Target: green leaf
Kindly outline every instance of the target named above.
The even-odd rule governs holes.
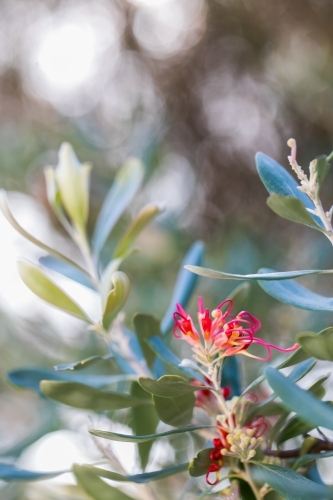
[[[181,264],[170,302],[167,310],[161,322],[161,330],[163,334],[166,334],[172,327],[174,323],[173,314],[176,308],[176,303],[180,303],[185,308],[196,286],[198,278],[186,269],[186,264],[200,265],[202,261],[204,253],[204,245],[200,240],[194,243],[186,254]]]
[[[275,213],[281,217],[291,221],[300,223],[317,230],[327,234],[327,231],[323,227],[316,224],[312,217],[305,207],[303,203],[298,199],[291,197],[287,197],[276,194],[272,194],[267,200],[267,204]]]
[[[143,314],[136,314],[133,319],[134,327],[138,339],[143,353],[149,367],[152,366],[156,358],[154,351],[150,348],[146,340],[153,336],[161,336],[160,327],[160,321],[151,315]]]
[[[157,216],[163,211],[163,208],[155,203],[150,203],[143,208],[138,214],[126,232],[123,236],[115,250],[114,254],[114,258],[122,257],[128,250],[132,244],[139,235],[148,224]]]
[[[186,265],[185,268],[194,273],[198,275],[210,278],[217,279],[242,280],[252,280],[271,281],[288,280],[292,278],[296,278],[308,275],[317,274],[332,274],[333,270],[305,270],[295,271],[279,272],[272,270],[268,269],[264,270],[259,270],[259,273],[255,274],[245,274],[247,275],[233,274],[224,272],[201,267],[192,265]]]
[[[319,187],[320,188],[329,171],[331,166],[325,155],[322,155],[316,159],[317,161],[316,165],[315,170],[317,173],[317,180]],[[332,152],[331,155],[329,156],[332,156]]]
[[[324,458],[332,457],[333,455],[333,451],[329,451],[327,452],[320,453],[314,454],[307,454],[302,456],[297,459],[293,465],[293,469],[295,469],[296,470],[312,461]]]
[[[305,207],[312,209],[314,208],[314,204],[307,195],[298,189],[299,185],[286,169],[277,162],[268,156],[260,152],[256,154],[256,164],[259,175],[263,183],[270,194],[277,194],[286,197],[293,197],[300,200]],[[318,217],[313,215],[315,222],[324,228],[322,221]]]
[[[194,386],[190,384],[187,380],[177,375],[164,375],[156,381],[152,379],[144,377],[139,377],[139,383],[143,389],[152,394],[160,397],[167,398],[179,397],[194,393],[196,391],[202,389],[206,389],[210,390],[213,387],[199,386]]]
[[[76,478],[78,484],[89,496],[95,500],[134,500],[124,493],[117,489],[107,484],[88,468],[89,467],[74,464],[73,469],[74,474]]]
[[[312,500],[316,499],[329,500],[333,498],[333,490],[327,487],[315,483],[295,472],[279,466],[257,463],[258,468],[255,471],[255,479],[265,482],[281,495],[287,500]]]
[[[85,369],[89,367],[94,364],[112,359],[112,354],[108,354],[104,356],[92,356],[83,360],[78,361],[59,365],[55,365],[54,368],[55,371],[76,371]]]
[[[146,392],[137,382],[133,382],[131,386],[131,395],[135,397],[143,399],[144,404],[132,408],[132,418],[130,422],[130,425],[134,433],[139,435],[152,434],[156,431],[159,419],[154,406],[153,405],[147,406],[146,401],[147,399],[151,403],[151,395]],[[153,443],[150,441],[138,441],[138,448],[142,469],[144,470],[148,464],[150,452]]]
[[[199,451],[195,457],[189,462],[188,470],[191,477],[199,477],[207,473],[209,466],[213,464],[210,458],[210,453],[216,449],[214,448],[204,449]]]
[[[93,247],[96,255],[99,253],[116,223],[135,195],[139,188],[142,182],[144,174],[144,167],[140,160],[131,157],[117,173],[111,188],[104,202],[96,223],[93,239]]]
[[[244,309],[245,307],[244,303],[245,304],[249,296],[250,289],[251,287],[250,283],[244,282],[236,287],[228,296],[228,299],[232,300],[234,305],[234,310],[235,310],[239,311]]]
[[[113,285],[113,289],[109,293],[106,300],[103,311],[103,325],[106,330],[108,330],[112,322],[115,318],[126,302],[130,291],[130,283],[128,278],[126,274],[120,271],[117,271],[112,275],[111,280]]]
[[[45,274],[41,268],[25,260],[18,260],[18,271],[21,278],[28,288],[36,295],[43,300],[60,309],[89,323],[93,323],[92,321],[80,307],[76,302],[75,302],[57,285],[49,278]]]
[[[188,393],[180,396],[169,398],[160,397],[153,395],[153,400],[159,417],[161,421],[172,426],[178,427],[183,426],[190,424],[192,419],[193,411],[196,399],[193,393]]]
[[[305,421],[312,424],[315,427],[321,426],[333,430],[333,408],[327,404],[315,398],[312,394],[305,390],[300,388],[294,384],[275,369],[269,367],[266,370],[267,381],[277,396],[281,398],[282,402],[289,410],[294,412]]]
[[[157,434],[145,435],[128,435],[117,433],[104,431],[94,430],[89,430],[90,433],[96,436],[114,441],[129,442],[135,443],[146,442],[158,439],[163,437],[167,437],[172,435],[184,433],[191,432],[198,430],[210,428],[215,428],[215,426],[206,425],[208,426],[188,426],[171,430]]]
[[[80,383],[73,382],[41,381],[41,390],[45,396],[59,402],[76,408],[87,409],[91,409],[97,411],[115,410],[119,409],[128,408],[143,404],[143,399],[124,394],[108,391],[102,391]],[[146,404],[150,404],[150,400],[147,400]]]
[[[53,478],[70,471],[67,470],[60,471],[54,472],[41,472],[25,470],[18,467],[13,464],[7,463],[0,463],[0,480],[7,481],[32,481],[43,480]]]
[[[84,275],[89,282],[90,280],[90,276],[84,269],[79,266],[73,261],[54,249],[43,243],[23,229],[14,217],[9,207],[7,198],[5,190],[0,190],[0,207],[5,217],[15,230],[28,240],[38,247],[42,249],[51,255],[65,262],[76,269],[80,273]]]
[[[282,443],[297,436],[305,434],[312,430],[314,428],[313,424],[306,422],[301,418],[296,415],[289,420],[284,428],[278,437],[277,442],[278,447]]]
[[[304,351],[308,354],[317,358],[317,359],[333,361],[333,327],[329,327],[318,334],[307,332],[298,334],[296,337],[297,342],[301,345]]]
[[[115,481],[124,482],[134,482],[140,484],[142,484],[157,480],[182,472],[187,469],[189,463],[184,463],[178,465],[167,468],[157,471],[133,475],[129,475],[125,476],[121,474],[88,465],[81,466],[82,470],[86,472],[90,472],[95,475],[101,477]]]
[[[264,291],[280,301],[294,306],[295,307],[308,310],[323,311],[333,311],[333,298],[327,298],[309,290],[292,280],[288,280],[281,282],[270,282],[259,280],[259,284]],[[268,269],[262,269],[261,271],[265,274],[273,270]]]

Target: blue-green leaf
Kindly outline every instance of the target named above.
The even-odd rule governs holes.
[[[176,309],[176,303],[180,303],[184,307],[185,307],[196,285],[198,278],[186,269],[189,265],[193,265],[197,266],[201,264],[204,253],[204,246],[202,242],[198,241],[192,245],[192,246],[185,256],[181,265],[169,306],[161,323],[161,330],[164,334],[168,332],[173,325],[173,314]]]
[[[333,455],[333,451],[329,451],[327,452],[320,453],[314,454],[309,454],[303,455],[297,459],[293,465],[293,469],[295,469],[296,470],[304,465],[308,464],[308,463],[318,459],[332,457]]]
[[[163,361],[173,367],[176,368],[185,375],[190,378],[204,381],[203,380],[202,376],[198,373],[191,369],[184,366],[180,366],[181,361],[168,347],[165,343],[161,338],[157,336],[153,336],[148,339],[147,342],[153,350],[158,357]]]
[[[57,381],[78,382],[95,388],[99,388],[126,380],[133,380],[134,376],[122,375],[97,375],[93,374],[61,373],[50,370],[39,368],[28,368],[24,369],[11,370],[7,375],[9,380],[15,385],[22,388],[28,388],[40,393],[40,382],[43,380]]]
[[[224,387],[226,386],[230,388],[231,390],[230,398],[240,395],[242,391],[241,388],[241,379],[240,374],[239,363],[236,356],[231,356],[225,358],[223,362],[222,369],[221,385]]]
[[[294,411],[300,417],[305,421],[311,423],[315,427],[321,426],[333,430],[333,409],[330,405],[319,400],[310,393],[294,384],[289,379],[285,377],[276,369],[269,367],[266,370],[267,381],[277,396],[281,398],[283,405],[287,407],[290,411]]]
[[[319,485],[295,472],[279,466],[257,463],[258,468],[255,469],[255,479],[265,482],[281,495],[287,500],[312,500],[316,499],[325,500],[331,500],[333,497],[333,490],[328,487]]]
[[[133,500],[133,499],[118,489],[108,484],[101,479],[94,473],[85,466],[74,464],[73,469],[74,474],[76,478],[78,484],[89,496],[95,500]]]
[[[186,265],[185,268],[198,275],[215,279],[244,280],[276,281],[281,280],[288,280],[308,275],[317,274],[332,274],[333,270],[307,270],[293,271],[279,272],[269,269],[262,269],[256,274],[246,274],[248,275],[233,274],[224,272],[201,267],[192,265]]]
[[[188,463],[184,463],[178,465],[163,469],[162,470],[133,475],[127,475],[127,476],[117,473],[99,468],[88,465],[83,465],[82,469],[88,472],[90,472],[98,476],[115,481],[124,482],[134,482],[140,484],[158,480],[178,473],[183,471],[188,468]]]
[[[256,154],[256,163],[258,172],[261,179],[267,190],[271,194],[277,194],[283,196],[290,196],[299,199],[304,205],[307,208],[314,209],[314,204],[307,195],[298,189],[299,185],[286,169],[277,162],[268,156],[260,152]],[[322,221],[317,216],[312,216],[316,223],[323,227]]]
[[[106,439],[114,441],[128,442],[135,443],[146,442],[165,437],[171,436],[177,434],[191,432],[198,430],[210,428],[214,428],[216,426],[204,425],[202,426],[189,426],[175,429],[157,434],[146,435],[142,435],[136,436],[104,431],[94,430],[89,430],[90,433],[96,436]]]
[[[294,306],[295,307],[308,310],[323,311],[333,311],[333,298],[325,297],[309,290],[292,280],[288,280],[281,282],[270,282],[259,280],[260,287],[270,295],[280,301]],[[270,272],[275,272],[269,269],[262,269],[259,271],[265,273]]]
[[[97,220],[93,237],[93,247],[96,255],[99,253],[116,223],[133,198],[140,186],[142,182],[144,174],[144,165],[137,159],[131,157],[117,173],[111,188],[104,202]]]
[[[0,479],[6,481],[33,481],[49,479],[58,476],[70,471],[67,470],[60,471],[54,472],[41,472],[25,470],[15,466],[14,464],[4,463],[0,463]]]
[[[89,279],[87,274],[84,274],[78,269],[67,262],[61,260],[50,255],[46,255],[39,258],[39,262],[44,266],[48,268],[61,274],[66,277],[83,285],[88,288],[95,290],[95,287]]]

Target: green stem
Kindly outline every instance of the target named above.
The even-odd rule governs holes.
[[[249,466],[247,462],[244,462],[244,465],[245,473],[243,476],[243,477],[248,483],[251,488],[256,499],[257,500],[262,500],[262,498],[263,498],[252,479]]]

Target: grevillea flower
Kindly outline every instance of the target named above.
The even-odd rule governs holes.
[[[261,322],[248,311],[242,311],[235,316],[230,313],[233,307],[233,301],[229,299],[225,300],[220,304],[211,312],[204,308],[202,296],[198,298],[198,311],[197,315],[200,328],[200,333],[195,327],[192,318],[183,308],[180,304],[176,304],[177,311],[173,315],[175,323],[174,330],[175,337],[184,339],[197,351],[199,346],[204,346],[209,352],[210,356],[217,355],[221,358],[238,354],[243,354],[264,361],[271,360],[271,348],[284,352],[289,352],[298,348],[299,344],[295,343],[291,348],[282,348],[254,336],[261,328]],[[266,348],[267,352],[267,357],[262,357],[256,356],[249,353],[247,351],[251,344],[257,344]]]

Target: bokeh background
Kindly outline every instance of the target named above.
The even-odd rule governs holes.
[[[207,248],[205,266],[232,272],[255,272],[260,267],[272,267],[280,270],[333,267],[331,244],[310,230],[279,219],[265,204],[267,194],[256,173],[254,155],[259,149],[287,166],[287,138],[296,137],[299,147],[298,162],[305,166],[315,157],[333,149],[333,3],[329,0],[302,0],[271,2],[259,0],[76,0],[0,0],[0,186],[9,191],[10,204],[20,223],[41,239],[75,256],[75,250],[48,211],[42,167],[57,163],[57,151],[64,140],[72,143],[80,160],[93,162],[90,228],[117,169],[129,155],[139,156],[146,165],[146,183],[140,195],[116,229],[115,238],[147,200],[163,202],[167,210],[139,239],[140,252],[123,266],[134,284],[128,307],[128,325],[133,311],[151,312],[159,317],[165,311],[182,257],[196,239],[204,240]],[[26,390],[19,393],[8,384],[5,373],[15,367],[36,365],[48,367],[101,351],[101,346],[80,324],[40,302],[18,280],[14,262],[18,255],[37,258],[41,253],[15,233],[1,215],[0,222],[0,354],[1,358],[0,453],[18,445],[13,457],[20,455],[21,444],[64,426],[70,432],[87,427],[86,418],[65,410],[55,417],[53,409]],[[272,300],[254,284],[247,307],[263,321],[263,335],[288,346],[297,332],[329,326],[332,317],[293,309]],[[211,308],[223,299],[237,283],[201,279],[199,290]],[[37,487],[2,486],[2,499],[45,499]],[[39,448],[25,459],[32,466],[59,467],[50,460],[60,454],[54,451],[59,436],[36,463]],[[333,293],[329,277],[303,279],[303,283],[324,294]],[[329,176],[322,191],[326,208],[331,208],[333,181]],[[248,379],[258,368],[245,363],[244,374]],[[79,444],[71,442],[77,454]]]

